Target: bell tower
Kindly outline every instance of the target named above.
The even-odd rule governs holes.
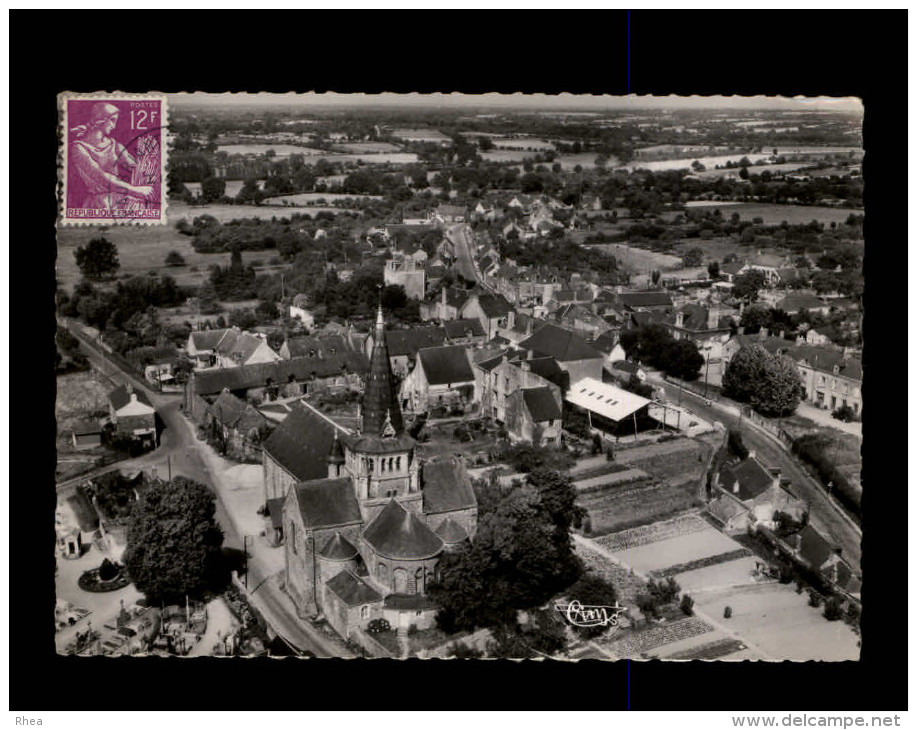
[[[377,314],[369,374],[362,402],[360,432],[348,438],[347,469],[351,474],[363,517],[368,523],[393,497],[407,509],[421,511],[422,505],[419,478],[419,466],[415,457],[415,441],[405,430],[389,358],[385,336],[385,325],[380,295],[380,302]]]

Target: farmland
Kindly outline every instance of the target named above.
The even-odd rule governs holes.
[[[321,151],[313,148],[284,144],[226,144],[217,146],[217,151],[231,155],[262,155],[272,151],[278,157],[287,157],[295,154],[306,155],[320,154]]]
[[[832,222],[843,223],[851,213],[860,215],[865,212],[861,209],[838,208],[822,206],[785,205],[761,203],[746,203],[731,201],[692,201],[685,204],[685,208],[698,209],[712,209],[721,208],[725,217],[737,212],[743,220],[751,220],[757,217],[763,218],[763,225],[778,225],[785,221],[790,224],[803,224],[815,220],[827,224]]]
[[[322,205],[326,204],[333,205],[339,201],[350,200],[357,202],[365,202],[382,200],[383,196],[373,195],[350,194],[336,193],[299,193],[266,198],[261,202],[266,205],[297,206]]]
[[[100,233],[117,246],[120,264],[119,276],[144,275],[151,271],[172,276],[180,286],[195,286],[202,283],[209,267],[215,264],[225,266],[229,264],[230,253],[199,254],[193,249],[190,237],[180,234],[173,225],[160,226],[115,226]],[[71,290],[80,281],[80,273],[75,263],[74,254],[78,246],[87,244],[90,239],[99,235],[99,230],[71,227],[58,229],[57,279],[61,286]],[[276,254],[271,251],[243,251],[242,255],[244,264],[257,260],[265,261]],[[185,258],[186,266],[168,267],[164,264],[165,256],[174,249]],[[258,209],[260,216],[266,217],[264,209]]]
[[[667,254],[659,253],[628,245],[627,244],[589,244],[590,248],[594,248],[614,257],[627,271],[638,272],[657,269],[663,271],[675,269],[682,266],[682,260],[678,257]]]
[[[771,153],[743,153],[739,152],[728,155],[707,156],[705,157],[662,160],[636,161],[614,168],[630,171],[641,169],[657,172],[669,170],[690,169],[695,159],[709,169],[718,166],[724,166],[729,162],[736,163],[744,157],[752,163],[762,160],[766,160],[771,157]]]

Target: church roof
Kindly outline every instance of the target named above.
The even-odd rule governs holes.
[[[308,529],[360,523],[362,518],[350,478],[336,478],[315,480],[295,484],[295,494],[304,526]]]
[[[354,606],[382,601],[382,596],[374,589],[350,571],[344,570],[325,583],[326,588],[336,595],[340,600],[348,606]]]
[[[445,544],[455,544],[460,543],[467,539],[468,535],[464,528],[451,519],[447,517],[439,527],[434,531]]]
[[[363,539],[381,556],[398,560],[416,560],[434,557],[442,550],[443,542],[436,534],[431,531],[417,514],[407,510],[393,498],[379,513],[363,534]]]
[[[328,469],[326,458],[330,452],[334,441],[335,425],[313,408],[301,402],[295,402],[290,413],[263,444],[263,450],[296,479],[303,482],[327,477]],[[343,437],[346,433],[338,427],[339,433]]]
[[[363,400],[362,433],[369,436],[381,437],[389,422],[396,436],[404,431],[402,415],[392,374],[386,342],[381,305],[378,314],[374,339],[374,345],[370,365],[370,372],[367,378]]]
[[[358,552],[356,548],[345,538],[341,535],[339,531],[335,531],[334,535],[326,542],[319,554],[322,557],[331,560],[349,560],[357,556]]]
[[[426,462],[422,468],[423,500],[423,510],[425,514],[446,512],[477,507],[476,498],[467,471],[462,463],[454,457]]]

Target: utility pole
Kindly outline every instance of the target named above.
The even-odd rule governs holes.
[[[170,484],[172,480],[171,460],[171,458],[170,454],[167,458],[168,476]]]
[[[249,563],[247,545],[247,540],[251,537],[247,535],[243,535],[244,566],[245,576],[245,586],[247,592],[250,584],[248,580],[249,576]]]
[[[707,396],[708,380],[709,367],[710,347],[705,348],[706,358],[705,370],[704,391],[704,397],[706,400]]]

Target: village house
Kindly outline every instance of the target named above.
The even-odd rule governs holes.
[[[511,328],[514,323],[515,312],[509,302],[503,296],[486,293],[473,293],[460,309],[460,318],[465,319],[475,318],[479,321],[489,339],[499,334],[503,330]]]
[[[423,300],[425,295],[426,277],[425,265],[428,257],[424,249],[418,249],[411,253],[405,253],[401,251],[395,251],[392,258],[386,262],[383,272],[384,281],[385,285],[395,285],[403,287],[407,296],[412,299]]]
[[[620,332],[619,328],[615,327],[604,332],[596,338],[588,343],[604,355],[606,368],[610,368],[617,362],[626,360],[626,353],[619,343],[620,339]]]
[[[594,378],[601,381],[604,362],[604,355],[586,342],[582,336],[571,331],[549,323],[545,323],[535,330],[531,336],[519,342],[518,347],[529,352],[529,357],[552,357],[560,367],[569,374],[571,383],[584,378]]]
[[[720,362],[723,356],[723,347],[731,335],[731,329],[728,323],[729,314],[724,314],[716,303],[705,306],[697,304],[685,304],[666,317],[662,323],[673,338],[690,340],[696,344],[706,362]]]
[[[486,333],[478,319],[458,319],[460,320],[444,321],[443,326],[447,343],[455,345],[476,346],[482,345],[487,339]]]
[[[227,331],[226,329],[191,331],[185,350],[188,357],[193,363],[196,369],[213,367],[216,363],[215,348]]]
[[[433,409],[460,408],[463,412],[476,401],[475,394],[475,378],[467,348],[459,344],[418,350],[416,366],[405,378],[401,388],[401,404],[404,409],[417,413],[425,413]]]
[[[795,315],[804,310],[814,313],[827,314],[830,310],[830,304],[824,302],[812,293],[795,292],[789,294],[776,302],[775,308],[781,310],[790,315]]]
[[[109,402],[110,420],[114,427],[117,434],[127,436],[145,442],[154,447],[158,445],[158,437],[156,423],[156,411],[146,394],[142,391],[135,390],[131,384],[122,385],[110,392],[108,398]]]
[[[328,335],[326,336],[302,336],[288,337],[281,346],[279,353],[282,359],[287,360],[303,357],[315,357],[322,358],[351,350],[349,344],[342,335]]]
[[[627,360],[618,360],[612,363],[610,370],[611,374],[617,382],[623,385],[629,383],[633,378],[642,383],[646,382],[647,377],[646,373],[638,363]]]
[[[668,293],[663,291],[620,291],[615,294],[616,310],[621,313],[634,312],[658,312],[667,313],[673,306],[672,296]]]
[[[482,414],[492,418],[501,423],[507,424],[509,407],[508,400],[520,389],[546,387],[552,390],[562,391],[569,382],[567,375],[552,357],[528,357],[528,353],[523,350],[507,349],[493,356],[479,361],[475,363],[476,391],[481,402]],[[521,428],[523,415],[520,409],[524,404],[516,403],[516,419],[513,423]],[[517,438],[522,438],[521,431],[516,431]]]
[[[252,405],[231,394],[228,390],[224,390],[208,408],[209,423],[203,424],[212,436],[217,437],[221,445],[223,453],[240,460],[249,460],[260,457],[262,443],[267,437],[272,429],[272,424]]]
[[[257,403],[307,395],[319,390],[362,390],[364,378],[368,371],[368,359],[361,353],[348,350],[331,355],[297,358],[224,369],[213,369],[194,372],[186,383],[183,407],[192,418],[197,407],[194,396],[207,397],[216,395],[226,389],[239,398]]]
[[[452,224],[465,222],[467,215],[467,210],[464,206],[460,206],[441,203],[437,207],[431,214],[431,219],[442,224]]]
[[[386,330],[385,335],[388,354],[392,371],[396,378],[404,378],[414,367],[419,349],[441,346],[445,344],[446,335],[443,327],[427,326],[398,330]],[[374,335],[370,335],[363,344],[368,357],[375,347]]]
[[[860,596],[861,578],[842,557],[842,550],[827,539],[814,527],[810,524],[784,539],[784,544],[789,548],[791,557],[805,568],[815,573],[827,584],[845,596],[859,602]]]
[[[562,306],[553,314],[557,323],[580,334],[588,340],[593,340],[607,332],[618,329],[605,319],[595,314],[582,304],[567,304]]]
[[[174,380],[173,369],[178,353],[174,346],[169,345],[155,348],[151,356],[151,361],[144,365],[144,376],[146,381],[155,385],[161,389],[163,385],[171,385]]]
[[[79,420],[73,424],[71,432],[73,447],[78,450],[92,449],[101,445],[102,428],[97,420]]]
[[[780,477],[782,471],[778,468],[766,468],[752,451],[746,458],[734,466],[725,467],[713,477],[714,498],[708,503],[707,511],[722,524],[727,532],[737,533],[745,532],[757,522],[772,526],[774,514],[778,511],[789,515],[794,519],[801,520],[806,509],[804,503],[785,489]]]
[[[529,442],[536,446],[549,445],[559,445],[562,428],[562,394],[559,387],[552,385],[543,385],[535,387],[517,389],[506,398],[505,417],[505,425],[511,439]]]
[[[860,417],[862,410],[862,360],[856,356],[847,348],[842,349],[804,345],[796,345],[788,349],[786,354],[796,362],[803,384],[806,401],[820,408],[833,411],[843,406],[847,406],[851,408],[855,417]]]
[[[420,317],[425,321],[446,321],[459,319],[461,310],[471,294],[466,290],[451,286],[442,288],[438,294],[422,302],[420,306]]]
[[[255,364],[276,362],[282,358],[272,350],[263,337],[242,331],[238,328],[234,327],[225,331],[223,336],[213,349],[214,366],[220,368],[232,368]]]

